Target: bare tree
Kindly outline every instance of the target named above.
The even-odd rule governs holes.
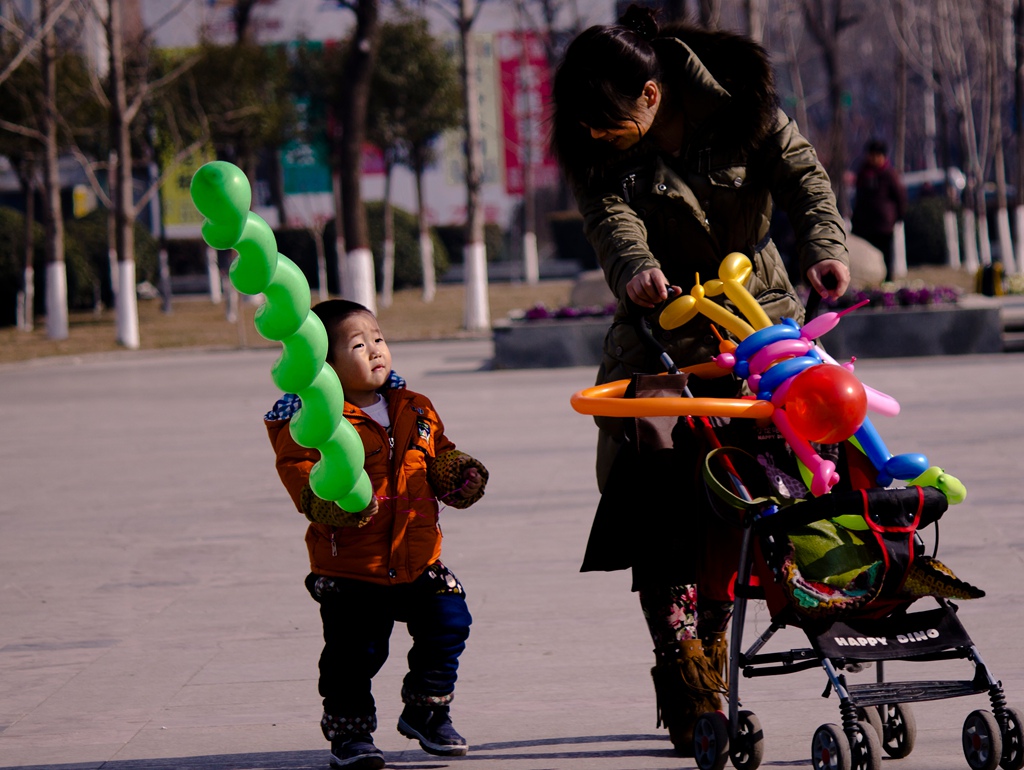
[[[1014,257],[1009,218],[1002,112],[1002,105],[1006,103],[1003,93],[1004,73],[1010,69],[1003,57],[1003,32],[1006,28],[1006,4],[1001,0],[986,0],[983,11],[985,16],[985,33],[983,37],[986,54],[986,76],[989,93],[989,102],[991,114],[990,130],[992,150],[992,162],[996,190],[995,215],[998,241],[1000,246],[1000,257],[1005,270],[1009,274],[1016,273],[1016,261]],[[987,206],[982,195],[983,212],[987,212]]]
[[[114,220],[114,240],[118,266],[115,306],[117,342],[130,349],[137,349],[140,344],[135,274],[134,223],[141,211],[157,193],[162,177],[154,180],[137,201],[134,194],[132,138],[133,126],[147,100],[195,64],[195,59],[184,60],[174,69],[153,80],[129,78],[126,65],[126,37],[123,0],[108,0],[102,20],[106,33],[108,52],[107,95],[109,115],[109,132],[112,163],[107,177],[111,180],[109,202]],[[202,135],[178,152],[175,163],[191,155],[207,140]],[[130,42],[141,49],[146,44],[143,38]],[[89,174],[95,189],[102,190],[94,175]],[[84,162],[84,154],[76,148],[76,153]],[[88,173],[90,164],[82,163]],[[130,84],[135,92],[129,93]]]
[[[365,211],[361,193],[361,171],[363,142],[366,134],[366,122],[370,85],[377,54],[379,30],[379,15],[378,0],[353,0],[340,3],[356,13],[356,24],[349,44],[345,67],[345,75],[336,108],[341,134],[335,157],[337,186],[336,199],[340,205],[338,234],[343,239],[344,264],[343,293],[372,310],[376,308],[374,266]]]
[[[793,117],[805,133],[811,129],[808,117],[808,100],[805,92],[801,70],[802,61],[799,54],[803,49],[797,36],[800,29],[800,9],[798,5],[799,0],[782,0],[778,20],[784,45],[786,63],[793,95]]]
[[[480,118],[477,79],[476,48],[471,32],[478,15],[486,0],[431,0],[431,4],[448,16],[458,31],[460,46],[460,76],[463,86],[466,167],[466,193],[467,197],[465,239],[463,250],[465,298],[464,327],[469,330],[487,330],[491,327],[488,293],[488,285],[483,210],[481,204],[481,193],[483,182],[483,160],[480,135]]]
[[[536,285],[539,281],[539,260],[536,229],[536,196],[534,167],[538,146],[536,139],[540,134],[541,118],[541,105],[534,104],[533,71],[528,51],[531,35],[525,2],[516,0],[517,33],[520,56],[518,71],[519,81],[516,96],[521,104],[513,105],[514,111],[518,113],[521,108],[524,113],[521,123],[523,130],[519,133],[520,159],[523,175],[522,214],[523,218],[522,239],[523,269],[527,285]]]
[[[747,19],[747,31],[749,36],[755,41],[760,42],[763,40],[767,11],[767,0],[744,0],[745,8]]]
[[[905,171],[907,120],[908,67],[905,51],[898,49],[895,75],[894,110],[895,129],[892,155],[894,168],[899,172]],[[898,25],[902,26],[903,0],[894,0],[892,7]]]
[[[112,176],[113,208],[115,223],[115,240],[118,257],[118,288],[116,299],[117,341],[131,350],[140,346],[136,293],[133,222],[135,218],[130,125],[141,105],[141,99],[129,106],[125,72],[124,49],[123,0],[109,0],[106,24],[109,59],[110,136],[112,149],[117,160]]]
[[[950,61],[950,46],[956,48],[959,44],[949,40],[947,31],[941,29],[940,18],[949,19],[950,5],[944,5],[937,9],[933,3],[916,0],[899,0],[899,4],[880,2],[879,7],[886,19],[891,37],[896,45],[899,59],[915,72],[924,86],[922,115],[923,155],[927,167],[935,168],[939,165],[937,156],[942,155],[941,165],[949,175],[948,122],[946,105],[959,103],[952,84],[961,68]],[[944,218],[948,266],[961,267],[961,259],[958,214],[961,204],[951,178],[947,178]],[[973,237],[965,239],[965,267],[977,266],[977,247]],[[974,212],[969,209],[965,213],[965,232],[973,233]],[[942,139],[937,148],[936,138]]]
[[[721,24],[721,0],[698,0],[699,8],[699,17],[700,25],[705,28],[711,30],[718,29]]]
[[[849,3],[842,0],[801,0],[804,20],[810,34],[820,48],[825,67],[830,117],[825,164],[836,194],[839,211],[845,215],[850,211],[849,195],[843,180],[847,164],[846,157],[846,111],[843,101],[843,85],[842,58],[840,45],[842,33],[858,22],[858,17],[848,9]]]
[[[39,0],[40,27],[48,29],[43,38],[40,61],[43,85],[43,100],[40,129],[43,139],[43,164],[44,180],[43,217],[46,236],[45,244],[47,257],[46,288],[47,334],[50,339],[59,340],[68,338],[67,276],[64,251],[64,230],[59,177],[57,132],[56,35],[50,22],[51,6],[49,0]]]
[[[442,132],[454,128],[462,123],[464,105],[457,71],[448,54],[436,40],[433,44],[415,48],[423,56],[417,67],[419,73],[418,86],[409,96],[417,101],[410,104],[404,131],[407,144],[407,162],[415,177],[420,257],[423,285],[422,297],[425,302],[433,301],[436,291],[436,281],[432,238],[429,231],[424,193],[424,173],[435,160],[435,143]]]
[[[38,129],[37,95],[42,94],[41,74],[33,59],[22,59],[19,66],[11,70],[10,76],[0,82],[0,103],[4,104],[4,118],[0,120],[0,154],[7,157],[18,178],[20,188],[25,200],[23,239],[24,266],[22,272],[22,288],[17,293],[16,324],[19,330],[31,332],[34,326],[35,280],[34,258],[35,248],[35,199],[39,184],[39,170],[38,155],[41,150],[44,138]],[[2,53],[4,59],[14,51],[6,46]]]
[[[1015,0],[1013,13],[1014,47],[1014,118],[1016,149],[1015,183],[1017,192],[1015,211],[1015,220],[1017,237],[1016,250],[1016,261],[1020,271],[1024,273],[1024,0]]]
[[[51,7],[47,4],[45,21],[42,20],[42,7],[40,8],[41,16],[41,24],[29,34],[21,25],[10,23],[0,15],[0,28],[12,35],[17,42],[18,48],[10,60],[5,62],[3,68],[0,72],[0,84],[7,80],[26,58],[32,55],[54,31],[55,27],[72,4],[73,0],[61,0],[56,5]]]
[[[58,131],[58,44],[55,28],[61,13],[69,7],[67,3],[54,4],[47,0],[38,2],[39,17],[36,26],[28,19],[12,20],[5,25],[7,31],[22,42],[22,47],[4,68],[4,80],[9,79],[26,60],[32,50],[38,48],[37,64],[39,75],[38,98],[23,111],[19,121],[10,107],[0,117],[0,129],[28,140],[28,144],[39,149],[27,153],[41,158],[42,176],[42,216],[45,234],[46,270],[46,293],[45,300],[48,338],[59,340],[68,338],[67,273],[64,255],[64,236],[58,164],[60,149]],[[22,166],[24,185],[30,194],[35,174],[33,168]],[[34,281],[34,270],[31,265],[31,255],[26,256],[25,280]],[[26,285],[26,313],[31,316],[32,308],[28,301],[32,288]],[[30,34],[25,31],[35,28],[35,32]]]
[[[990,264],[991,257],[984,198],[984,168],[988,150],[991,91],[988,87],[978,88],[978,84],[986,82],[983,72],[989,57],[985,54],[981,20],[975,8],[949,0],[937,0],[915,8],[915,24],[909,18],[901,42],[910,54],[908,61],[922,77],[931,80],[940,95],[942,103],[952,112],[964,157],[967,186],[965,191],[963,216],[964,230],[962,267],[969,272],[975,271],[980,264]],[[922,56],[920,42],[927,38],[931,45],[931,62]],[[945,116],[945,110],[939,109],[940,115]]]

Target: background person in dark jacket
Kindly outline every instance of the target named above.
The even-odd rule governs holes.
[[[893,167],[887,157],[887,146],[882,140],[874,139],[865,146],[865,156],[857,175],[855,204],[852,219],[852,233],[864,239],[883,252],[886,268],[886,280],[893,278],[893,234],[896,223],[904,219],[907,205],[906,193],[899,174]]]
[[[787,316],[802,323],[805,312],[769,231],[773,205],[785,210],[793,226],[801,276],[822,296],[839,297],[850,280],[844,228],[827,175],[811,145],[778,106],[770,62],[763,48],[740,35],[676,26],[659,29],[651,10],[631,6],[618,24],[589,27],[570,44],[555,76],[552,147],[573,189],[588,236],[619,306],[605,342],[598,384],[664,370],[657,353],[641,336],[636,315],[668,299],[670,286],[688,293],[699,273],[701,282],[716,277],[724,257],[741,251],[753,265],[746,287],[775,323]],[[724,660],[728,595],[710,589],[721,586],[697,575],[704,543],[720,542],[703,531],[705,494],[693,472],[701,465],[700,446],[681,430],[669,468],[640,453],[627,437],[632,420],[600,417],[596,473],[602,497],[588,544],[583,570],[630,569],[655,648],[654,680],[659,714],[678,752],[692,753],[692,730],[698,714],[719,708],[722,680],[711,673]],[[673,330],[654,329],[658,341],[679,367],[706,362],[719,351],[709,320],[700,316]],[[689,382],[695,395],[737,396],[742,385],[732,377]]]

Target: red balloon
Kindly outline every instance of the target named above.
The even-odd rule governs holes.
[[[785,398],[784,408],[791,424],[797,433],[812,442],[821,443],[837,443],[851,437],[865,420],[867,409],[867,399],[865,389],[856,376],[844,368],[836,365],[822,364],[808,368],[794,377]]]

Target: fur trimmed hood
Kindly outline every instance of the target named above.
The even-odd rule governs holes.
[[[681,24],[670,24],[662,28],[653,43],[662,66],[664,81],[670,89],[675,87],[690,118],[699,128],[713,118],[716,141],[750,151],[758,147],[772,131],[777,119],[778,99],[769,57],[762,47],[747,37],[728,32],[710,31]]]

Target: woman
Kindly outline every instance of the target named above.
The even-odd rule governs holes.
[[[598,384],[662,370],[658,347],[663,347],[679,367],[707,361],[719,351],[710,323],[701,316],[670,332],[655,328],[656,345],[644,340],[636,316],[666,300],[670,292],[717,276],[720,261],[732,251],[747,254],[754,268],[746,286],[775,322],[786,316],[803,321],[803,309],[769,233],[773,202],[787,213],[794,229],[801,272],[822,297],[841,297],[850,282],[844,228],[827,175],[813,148],[779,107],[765,50],[742,36],[675,25],[659,30],[652,11],[631,6],[618,24],[590,27],[571,42],[555,75],[552,145],[583,214],[585,230],[619,305],[606,339]],[[702,547],[693,534],[704,496],[692,474],[666,474],[665,465],[635,450],[624,419],[599,418],[597,473],[602,496],[583,570],[633,568],[633,582],[655,644],[654,676],[660,722],[665,722],[678,752],[692,752],[692,726],[699,713],[719,707],[722,682],[712,670],[725,662],[724,631],[730,609],[727,592],[709,585],[697,607],[697,562]],[[696,395],[736,396],[741,384],[731,377],[689,384]],[[675,460],[695,470],[701,456],[695,440],[681,439],[675,430]],[[669,504],[684,505],[691,520],[684,526]]]

